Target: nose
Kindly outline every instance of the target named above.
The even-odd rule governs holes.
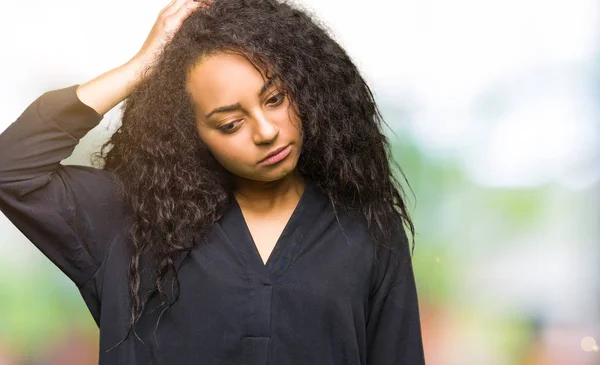
[[[279,129],[278,125],[271,120],[262,112],[257,112],[254,117],[254,122],[253,139],[254,143],[258,145],[263,144],[269,144],[273,142],[277,137],[279,133]]]

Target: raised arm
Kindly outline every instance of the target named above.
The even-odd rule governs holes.
[[[102,120],[104,114],[128,96],[141,80],[141,70],[151,65],[156,54],[178,28],[184,19],[198,4],[190,0],[175,0],[162,10],[142,49],[128,62],[82,84],[46,92],[30,104],[21,115],[0,134],[0,211],[35,245],[70,278],[80,287],[92,278],[104,258],[105,254],[123,219],[123,205],[112,176],[109,172],[85,166],[59,164],[62,160],[70,156],[81,139]]]
[[[140,79],[139,72],[147,68],[152,68],[157,54],[179,29],[182,23],[195,9],[209,6],[212,0],[197,1],[189,0],[173,0],[169,5],[160,11],[155,23],[143,45],[136,55],[127,63],[79,86],[76,91],[80,100],[100,114],[104,114],[128,96],[136,86]]]
[[[0,136],[0,210],[25,236],[78,285],[82,285],[92,276],[102,259],[103,247],[114,233],[107,229],[99,229],[107,222],[102,218],[106,211],[117,205],[115,185],[107,172],[84,166],[64,166],[59,162],[69,156],[82,137],[100,122],[103,116],[79,101],[75,93],[76,85],[66,88],[46,92],[32,103]],[[114,212],[103,217],[114,216]]]

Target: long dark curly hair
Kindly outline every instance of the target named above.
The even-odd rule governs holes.
[[[114,173],[131,209],[133,219],[128,230],[133,247],[129,273],[131,316],[127,338],[142,314],[150,296],[158,292],[166,311],[179,298],[179,283],[174,260],[175,254],[191,249],[223,215],[234,187],[232,175],[217,162],[198,135],[191,95],[186,90],[188,73],[198,61],[217,52],[232,52],[243,56],[259,70],[278,76],[296,114],[302,122],[303,148],[297,166],[301,174],[310,178],[325,192],[336,215],[342,209],[366,221],[376,246],[395,248],[385,243],[403,241],[397,235],[404,235],[404,226],[408,227],[414,239],[414,227],[405,203],[403,190],[395,173],[404,174],[391,157],[389,143],[382,131],[383,120],[370,89],[348,55],[308,11],[280,0],[215,0],[208,9],[199,10],[189,16],[145,73],[141,82],[123,104],[122,124],[96,155],[103,164],[103,169]],[[152,287],[143,290],[142,259],[151,256]],[[165,289],[174,287],[174,296],[170,298]]]

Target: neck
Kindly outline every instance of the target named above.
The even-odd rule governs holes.
[[[279,180],[266,182],[250,180],[238,178],[236,188],[233,193],[236,200],[241,208],[250,210],[259,213],[266,213],[286,207],[290,205],[296,205],[303,193],[306,183],[304,177],[296,170]]]

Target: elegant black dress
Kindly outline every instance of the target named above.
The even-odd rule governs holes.
[[[201,243],[177,261],[181,292],[178,302],[163,314],[155,334],[154,330],[160,310],[145,312],[136,328],[146,347],[132,333],[124,343],[108,351],[127,334],[130,306],[127,276],[130,251],[124,225],[128,218],[123,202],[117,198],[116,186],[109,172],[85,166],[63,165],[59,162],[68,157],[83,136],[104,118],[78,99],[73,86],[46,92],[31,104],[0,136],[0,209],[15,226],[76,284],[100,330],[100,364],[235,365],[377,365],[424,364],[417,296],[406,235],[403,228],[395,243],[402,248],[399,261],[386,250],[380,250],[378,263],[372,259],[374,248],[365,225],[341,214],[339,223],[335,218],[322,191],[309,178],[303,194],[266,264],[262,261],[236,200],[232,198],[229,209]],[[156,295],[147,306],[158,303]]]

